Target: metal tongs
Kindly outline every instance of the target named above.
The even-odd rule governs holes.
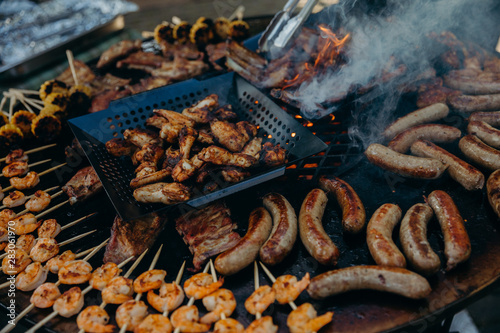
[[[308,0],[306,4],[296,16],[291,17],[300,0],[289,0],[281,11],[276,14],[258,41],[259,48],[261,52],[267,53],[271,58],[273,54],[279,54],[281,50],[285,49],[295,34],[301,27],[310,14],[315,5],[317,4],[318,0]]]

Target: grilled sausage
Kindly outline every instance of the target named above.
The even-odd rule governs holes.
[[[449,109],[447,105],[442,103],[436,103],[426,107],[418,109],[418,110],[411,112],[395,121],[386,128],[382,134],[386,139],[390,139],[401,132],[414,126],[435,121],[446,117],[449,113]]]
[[[487,183],[487,188],[488,200],[493,209],[499,218],[500,216],[500,170],[495,170],[489,177]]]
[[[455,156],[444,149],[428,141],[422,140],[417,140],[411,147],[412,154],[422,157],[434,158],[441,161],[444,164],[448,165],[448,172],[452,178],[463,186],[466,190],[473,190],[482,189],[484,185],[485,179],[484,175],[478,170],[476,168]]]
[[[432,249],[427,239],[427,224],[433,215],[433,211],[429,205],[418,203],[411,207],[404,216],[401,224],[399,236],[403,251],[410,264],[415,270],[424,275],[431,275],[437,272],[440,267],[440,260],[437,254]]]
[[[406,267],[406,262],[405,258],[392,239],[392,233],[395,226],[397,225],[401,218],[402,212],[398,205],[391,204],[384,204],[376,210],[369,222],[367,228],[367,242],[369,250],[373,258],[378,265],[396,267]]]
[[[496,129],[487,123],[483,121],[469,121],[467,129],[469,134],[475,135],[481,140],[488,145],[494,148],[500,148],[500,130]]]
[[[478,94],[496,94],[500,93],[500,77],[499,73],[484,72],[475,70],[472,71],[468,70],[458,70],[456,71],[451,71],[443,76],[445,85],[451,88],[459,90],[467,94],[475,95]]]
[[[454,268],[459,264],[465,261],[470,257],[471,251],[471,245],[469,237],[465,228],[464,223],[459,211],[451,197],[446,192],[439,190],[435,190],[428,196],[427,201],[435,213],[440,224],[444,239],[445,248],[444,252],[447,259],[447,265],[446,270],[449,271]]]
[[[410,148],[413,142],[419,139],[424,139],[435,142],[444,143],[453,142],[461,137],[461,131],[454,127],[445,125],[433,124],[426,124],[424,125],[418,125],[410,128],[400,133],[389,142],[388,147],[397,152],[402,153],[406,153]]]
[[[365,224],[366,216],[364,205],[359,197],[352,187],[347,182],[335,177],[328,178],[325,176],[321,176],[319,182],[320,187],[328,193],[333,193],[342,209],[342,225],[344,230],[353,234],[359,233],[363,228]]]
[[[427,280],[422,276],[403,268],[375,266],[356,266],[334,270],[324,273],[312,278],[307,290],[310,296],[314,299],[320,299],[354,290],[358,290],[369,289],[394,293],[408,298],[417,299],[425,298],[432,290]]]
[[[448,104],[456,110],[464,112],[485,111],[497,110],[500,109],[500,94],[492,94],[488,95],[453,95],[448,97]]]
[[[469,159],[475,163],[483,167],[491,170],[495,170],[500,169],[500,151],[493,148],[489,146],[484,143],[474,135],[466,135],[461,139],[459,143],[459,147],[463,154]]]
[[[267,210],[261,207],[255,209],[250,213],[248,230],[245,236],[232,248],[219,255],[214,262],[216,270],[223,275],[228,275],[235,274],[249,265],[257,258],[260,248],[270,235],[272,227],[272,219]]]
[[[406,177],[429,179],[435,179],[440,177],[447,167],[438,160],[431,158],[424,158],[401,154],[391,149],[379,144],[372,144],[366,149],[365,154],[371,163],[386,170]]]
[[[483,121],[487,123],[492,126],[500,126],[500,111],[494,111],[492,112],[476,112],[472,113],[470,117],[469,116],[468,121]]]
[[[325,193],[320,189],[312,189],[303,201],[299,215],[299,232],[302,242],[311,256],[317,260],[320,264],[327,265],[334,265],[336,264],[340,254],[337,247],[326,233],[322,225],[322,219],[328,199]]]
[[[281,262],[291,251],[296,240],[297,234],[297,218],[294,209],[286,199],[286,198],[279,194],[275,193],[269,193],[263,199],[264,207],[270,212],[273,220],[273,228],[270,236],[261,248],[259,254],[262,261],[268,265],[275,265]]]

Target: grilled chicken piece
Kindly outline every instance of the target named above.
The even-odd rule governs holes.
[[[188,117],[180,113],[173,111],[161,109],[156,109],[152,111],[154,112],[154,113],[163,117],[167,119],[169,123],[180,125],[184,126],[193,127],[196,125],[195,121]]]
[[[260,153],[262,149],[262,143],[263,139],[258,137],[254,137],[250,142],[248,142],[241,152],[242,154],[246,154],[251,156],[257,159],[257,161],[260,157]]]
[[[152,162],[142,162],[135,170],[136,176],[137,178],[145,176],[153,173],[157,171],[157,167],[156,163]]]
[[[160,183],[151,184],[143,186],[134,190],[133,196],[137,201],[145,203],[156,203],[171,204],[185,201],[190,199],[191,194],[189,188],[183,184],[177,183],[166,183],[158,182]]]
[[[132,154],[137,148],[136,146],[121,138],[114,138],[106,142],[105,146],[107,150],[111,155],[116,157],[133,155]]]
[[[286,151],[283,147],[282,149],[279,144],[275,146],[270,142],[266,142],[262,147],[261,155],[261,159],[265,165],[270,166],[276,166],[284,164],[286,161]]]
[[[130,185],[133,188],[138,188],[145,185],[149,184],[156,183],[163,181],[168,178],[171,174],[171,171],[167,169],[164,169],[154,172],[141,176],[139,176],[131,180]]]
[[[97,68],[102,68],[110,65],[115,63],[119,59],[127,56],[133,52],[135,52],[141,49],[142,44],[141,40],[123,40],[113,45],[108,49],[102,53],[100,58],[97,64]]]
[[[166,62],[162,63],[161,67],[154,69],[150,71],[151,75],[155,77],[162,77],[167,78],[171,81],[179,81],[188,79],[199,75],[208,70],[208,65],[202,60],[189,60],[177,57],[171,62]]]
[[[249,138],[246,131],[241,132],[241,125],[239,129],[235,124],[230,123],[226,121],[214,121],[210,123],[210,127],[213,135],[221,145],[233,152],[238,152],[242,150]]]
[[[197,171],[197,170],[201,168],[204,163],[204,161],[199,158],[197,154],[190,159],[184,159],[186,158],[180,160],[174,168],[172,172],[172,178],[178,182],[182,182],[192,177]]]
[[[245,154],[237,153],[232,153],[228,151],[223,148],[216,146],[211,146],[206,148],[205,148],[197,155],[200,160],[218,165],[227,165],[236,166],[244,168],[250,167],[258,161],[253,157]]]
[[[212,94],[205,98],[190,107],[183,110],[182,114],[192,119],[197,123],[201,123],[206,124],[210,122],[214,117],[212,111],[218,107],[218,95]]]
[[[185,126],[181,129],[181,130],[179,134],[179,143],[180,151],[182,158],[189,159],[190,157],[190,152],[193,145],[198,135],[198,132],[192,128]]]
[[[251,175],[250,174],[249,172],[235,167],[227,167],[223,169],[221,173],[225,181],[228,182],[233,183],[241,181],[245,178]]]
[[[72,205],[79,201],[83,201],[102,190],[102,184],[99,179],[94,169],[90,166],[88,166],[79,170],[62,188],[69,198],[70,204]]]
[[[198,134],[197,141],[202,144],[205,144],[210,145],[214,144],[214,139],[212,134],[210,133],[210,129],[208,128],[201,128],[200,130],[199,128]]]
[[[237,123],[236,122],[236,126],[242,135],[244,135],[247,142],[251,139],[256,136],[257,132],[257,127],[247,121],[241,121]]]
[[[173,147],[169,147],[166,151],[165,153],[165,157],[164,162],[162,168],[167,169],[173,170],[173,169],[181,159],[182,157],[180,150],[175,150],[171,148]]]
[[[92,70],[84,62],[75,59],[73,62],[76,74],[80,84],[90,83],[95,80],[96,77]],[[75,84],[73,77],[71,68],[68,65],[68,68],[62,72],[59,76],[54,79],[60,81],[65,83],[70,86],[76,85]]]
[[[161,129],[164,124],[168,122],[168,120],[161,116],[157,115],[153,115],[153,116],[147,119],[146,121],[146,125],[149,126],[155,127],[159,129]]]
[[[222,167],[214,165],[210,163],[206,163],[202,165],[202,166],[198,171],[196,178],[196,182],[199,183],[203,183],[209,175],[215,175],[216,170],[220,169]]]
[[[232,107],[233,106],[228,104],[222,106],[214,112],[215,117],[219,120],[224,120],[229,121],[236,120],[237,118],[237,114],[233,111]]]
[[[169,122],[163,124],[161,129],[160,132],[160,137],[169,143],[176,143],[179,136],[181,130],[185,125],[178,124]]]
[[[156,164],[163,158],[165,152],[163,148],[154,143],[147,143],[139,150],[136,151],[134,155],[135,155],[135,159],[140,163],[147,162],[152,162]]]
[[[159,135],[151,130],[135,128],[137,129],[128,129],[123,132],[124,139],[131,143],[140,148],[147,144],[154,144],[161,145],[162,143],[161,139],[157,136]]]
[[[126,58],[122,60],[118,61],[116,67],[119,68],[127,67],[129,68],[150,71],[155,68],[161,67],[162,63],[167,60],[162,56],[154,54],[155,53],[139,51],[131,54]]]

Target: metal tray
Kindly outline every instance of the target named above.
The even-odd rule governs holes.
[[[184,108],[212,93],[218,94],[220,104],[231,104],[241,120],[246,120],[258,126],[258,136],[275,144],[279,144],[287,150],[288,164],[318,153],[327,148],[326,144],[297,122],[261,92],[243,79],[231,72],[205,81],[191,80],[145,92],[113,102],[108,109],[95,113],[69,120],[70,127],[83,148],[90,162],[96,171],[117,212],[125,221],[173,207],[177,205],[147,204],[137,202],[133,197],[133,191],[129,185],[130,181],[135,178],[134,167],[130,159],[125,157],[117,158],[110,155],[105,148],[105,142],[116,137],[123,137],[123,132],[128,128],[144,127],[147,118],[152,115],[153,108],[161,108],[181,112]],[[277,167],[255,170],[251,176],[238,183],[219,183],[219,189],[208,194],[196,193],[193,198],[185,203],[194,208],[285,174],[285,165]]]

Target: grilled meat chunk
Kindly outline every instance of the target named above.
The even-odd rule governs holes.
[[[137,129],[128,129],[123,132],[124,139],[140,148],[147,144],[152,144],[161,145],[162,143],[161,139],[157,136],[159,135],[153,131],[149,130],[136,128]]]
[[[129,185],[133,188],[138,188],[145,185],[159,182],[163,181],[168,178],[171,174],[171,171],[167,169],[164,169],[157,171],[145,174],[146,175],[137,175],[136,178],[132,179]],[[144,171],[144,169],[141,170]]]
[[[220,144],[232,152],[238,152],[242,150],[246,143],[250,139],[246,131],[234,124],[230,123],[226,121],[214,121],[210,123],[210,127],[213,135]]]
[[[155,53],[139,51],[131,54],[126,58],[122,60],[118,61],[116,67],[119,68],[127,67],[129,68],[149,71],[155,68],[159,68],[166,59],[162,56],[154,54]]]
[[[79,170],[62,188],[68,197],[71,205],[83,201],[101,191],[103,187],[94,169],[90,166],[88,166]]]
[[[140,202],[149,203],[156,203],[171,204],[185,201],[190,199],[191,195],[190,189],[186,186],[182,184],[174,182],[175,183],[168,183],[158,182],[153,184],[149,184],[136,189],[133,194],[135,199]]]
[[[198,136],[198,132],[192,128],[186,126],[182,126],[184,127],[180,130],[179,137],[179,145],[181,154],[183,158],[188,159],[190,158],[190,152],[193,145],[195,141]]]
[[[216,146],[210,146],[205,148],[197,155],[200,160],[218,165],[228,165],[240,167],[244,168],[248,168],[254,165],[257,161],[255,158],[246,154],[236,153],[232,153],[220,147]]]
[[[152,162],[156,164],[163,158],[165,152],[164,149],[155,143],[148,143],[144,145],[143,145],[141,149],[136,151],[134,155],[135,155],[135,159],[140,163],[147,162]]]
[[[279,145],[274,145],[270,142],[266,142],[262,147],[261,158],[265,165],[270,166],[276,166],[284,164],[286,161],[286,150]]]
[[[113,64],[119,59],[127,56],[132,53],[140,50],[142,45],[141,40],[123,40],[113,45],[108,49],[102,53],[97,64],[97,68],[102,68]]]
[[[192,119],[197,123],[201,123],[205,124],[210,122],[214,117],[212,111],[218,107],[218,96],[215,94],[211,94],[205,98],[190,107],[183,110],[182,114]]]
[[[172,177],[176,182],[182,182],[192,177],[201,167],[205,162],[199,158],[197,154],[189,160],[184,158],[180,160],[174,168],[172,172]]]
[[[111,155],[116,157],[125,156],[130,156],[137,148],[136,146],[125,140],[121,138],[114,138],[106,142],[105,146],[107,150]]]
[[[95,80],[96,77],[92,70],[84,62],[75,59],[73,62],[76,74],[78,78],[80,84],[90,83]],[[61,73],[55,80],[61,81],[70,86],[72,86],[75,84],[72,73],[71,69],[68,65],[68,68]]]

